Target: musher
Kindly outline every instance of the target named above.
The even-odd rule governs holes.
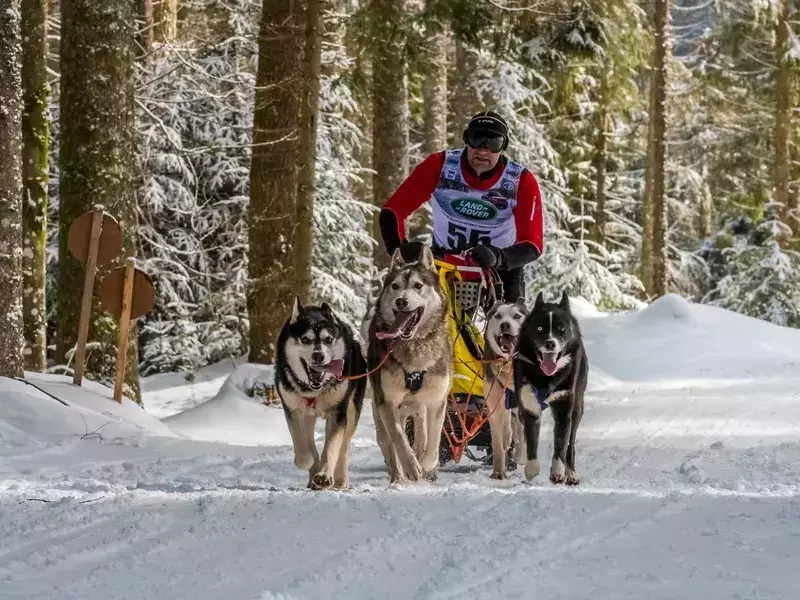
[[[524,295],[524,265],[537,260],[543,252],[543,217],[540,191],[537,180],[528,169],[502,155],[510,143],[507,122],[494,111],[482,111],[471,118],[463,134],[464,148],[446,150],[430,155],[414,169],[385,204],[380,213],[380,228],[386,250],[391,254],[400,246],[405,260],[411,260],[418,251],[418,243],[408,243],[405,234],[405,220],[425,202],[431,202],[433,222],[433,250],[435,257],[447,253],[457,254],[464,251],[481,267],[496,269],[503,284],[505,300],[513,302]]]

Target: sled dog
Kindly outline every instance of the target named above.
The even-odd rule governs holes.
[[[541,292],[537,297],[533,309],[523,322],[517,345],[517,354],[513,360],[515,388],[518,396],[526,447],[525,478],[530,481],[540,473],[538,447],[542,410],[550,406],[554,422],[554,447],[549,480],[554,483],[579,484],[575,461],[577,431],[583,414],[584,398],[588,375],[588,363],[578,322],[571,313],[568,297],[565,291],[559,303],[545,303]]]
[[[319,306],[302,306],[299,298],[295,298],[292,315],[283,326],[277,342],[276,363],[276,386],[293,442],[295,466],[309,472],[308,487],[314,489],[347,488],[349,484],[349,460],[350,443],[360,418],[366,386],[366,377],[347,379],[366,372],[366,365],[362,348],[351,331],[333,312],[330,306],[324,302]],[[326,420],[325,440],[321,458],[317,450],[314,435],[315,424],[318,417]]]
[[[506,479],[508,453],[513,439],[517,449],[520,445],[521,439],[518,415],[512,417],[512,408],[516,414],[516,402],[507,403],[507,398],[514,400],[513,364],[511,358],[515,351],[518,337],[523,321],[529,312],[522,298],[515,302],[496,302],[486,314],[485,348],[483,358],[483,386],[486,409],[489,413],[489,423],[491,436],[493,469],[491,477],[495,479]]]
[[[367,360],[372,388],[377,440],[389,469],[390,482],[418,481],[422,477],[435,480],[439,464],[439,448],[447,400],[452,377],[452,352],[447,331],[445,304],[431,250],[423,245],[417,260],[406,261],[398,249],[394,253],[369,326]],[[413,418],[414,450],[410,445],[405,430],[406,419]],[[378,367],[388,353],[388,357],[379,370]]]

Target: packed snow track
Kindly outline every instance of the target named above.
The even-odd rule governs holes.
[[[390,488],[367,407],[352,446],[350,491],[306,491],[304,473],[295,468],[281,409],[263,407],[240,390],[270,371],[242,364],[202,381],[205,397],[188,396],[186,383],[160,376],[145,384],[149,415],[128,401],[117,407],[106,388],[90,383],[76,390],[66,378],[28,374],[27,378],[47,393],[15,380],[0,380],[0,599],[248,599],[403,598],[447,599],[479,597],[573,599],[785,599],[797,597],[800,569],[800,333],[668,296],[640,312],[614,316],[580,314],[592,368],[584,421],[578,435],[579,487],[554,486],[545,479],[550,460],[542,460],[543,476],[526,485],[518,469],[503,483],[489,479],[491,468],[469,462],[446,466],[437,482]],[[550,456],[552,423],[546,412],[540,453]]]

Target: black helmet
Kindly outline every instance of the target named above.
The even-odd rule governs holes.
[[[509,139],[508,126],[506,121],[497,113],[493,111],[482,111],[471,118],[463,134],[463,139],[464,143],[469,145],[469,139],[476,137],[503,137],[503,144],[499,151],[504,151],[508,147]]]

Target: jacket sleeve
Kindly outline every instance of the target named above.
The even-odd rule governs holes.
[[[392,254],[397,247],[406,242],[405,229],[405,221],[412,213],[429,200],[436,188],[445,158],[445,152],[440,152],[428,156],[425,160],[415,167],[411,173],[401,184],[395,192],[384,205],[380,213],[379,220],[381,234],[387,253]]]
[[[510,270],[519,267],[536,260],[541,256],[543,249],[543,214],[540,190],[537,182],[531,171],[525,170],[520,178],[517,200],[517,204],[514,209],[514,216],[517,235],[517,240],[515,244],[503,250],[502,268]]]

